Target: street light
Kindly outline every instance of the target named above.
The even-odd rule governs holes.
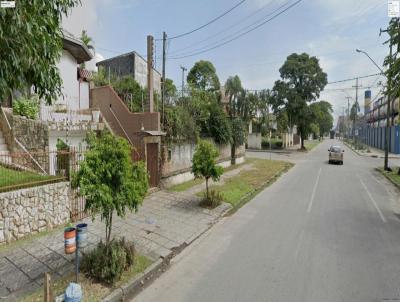
[[[389,94],[387,97],[387,117],[385,131],[385,139],[384,143],[385,151],[384,166],[384,170],[388,171],[390,170],[388,160],[389,146],[389,142],[390,138],[389,137],[390,117],[391,109],[390,107],[391,103],[391,98]],[[362,50],[356,48],[356,52],[365,54],[373,63],[387,79],[388,83],[388,91],[390,92],[391,79],[392,78],[387,76],[379,65],[370,57],[368,53]],[[392,56],[392,47],[390,47],[390,59]],[[391,61],[390,64],[391,66]]]
[[[358,49],[356,49],[356,52],[365,54],[373,63],[380,71],[383,75],[384,73],[384,72],[380,66],[370,57],[368,53],[362,50]]]

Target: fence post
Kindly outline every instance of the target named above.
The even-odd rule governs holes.
[[[53,300],[52,288],[51,281],[51,276],[50,274],[46,272],[44,275],[44,302],[52,302]]]

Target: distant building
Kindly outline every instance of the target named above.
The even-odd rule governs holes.
[[[117,77],[121,77],[129,75],[133,77],[143,88],[147,86],[147,61],[141,56],[136,52],[134,51],[104,60],[97,63],[96,66],[103,67],[106,73],[113,75]],[[153,68],[154,72],[154,89],[156,92],[161,93],[161,73]]]

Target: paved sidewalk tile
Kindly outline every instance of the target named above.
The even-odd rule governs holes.
[[[166,257],[171,254],[173,249],[189,243],[203,233],[214,223],[231,207],[227,203],[213,210],[206,210],[198,206],[200,198],[190,193],[174,193],[163,191],[158,191],[147,197],[137,213],[128,213],[124,219],[114,216],[112,234],[116,237],[124,237],[134,242],[139,252],[154,260],[161,257]],[[0,251],[0,298],[6,299],[22,295],[26,292],[42,285],[44,272],[51,272],[54,278],[71,274],[74,270],[74,255],[64,255],[64,244],[62,231],[58,231],[31,241]],[[88,223],[88,247],[84,250],[90,250],[101,240],[105,240],[105,226],[98,217],[92,222],[91,218],[85,218],[82,222]]]

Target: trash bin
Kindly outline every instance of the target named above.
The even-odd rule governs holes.
[[[76,226],[77,236],[77,247],[79,248],[83,248],[87,246],[88,242],[87,224],[85,223],[81,223],[83,224],[79,224]]]
[[[72,227],[67,227],[69,228],[65,228],[64,233],[64,239],[65,253],[67,254],[71,254],[75,252],[76,250],[76,229]]]

